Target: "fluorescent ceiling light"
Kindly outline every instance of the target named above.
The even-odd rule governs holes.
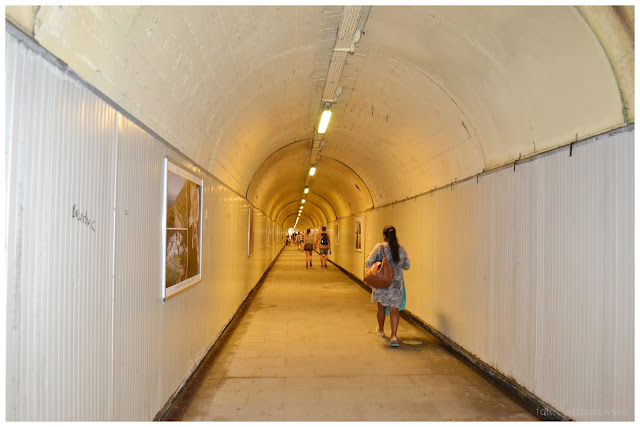
[[[302,203],[304,204],[305,203],[305,199],[302,199]]]
[[[318,132],[319,134],[323,134],[325,133],[329,123],[332,113],[330,109],[330,104],[327,104],[321,116],[320,124],[319,125]]]
[[[307,194],[309,192],[309,188],[308,187],[304,189],[304,194]]]
[[[316,167],[311,167],[309,171],[309,175],[312,176],[314,176],[316,171]]]

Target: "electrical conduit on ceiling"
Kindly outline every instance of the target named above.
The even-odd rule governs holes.
[[[333,103],[337,102],[336,98],[340,94],[341,90],[339,84],[347,57],[347,53],[353,54],[355,51],[355,45],[359,40],[363,29],[370,12],[372,6],[345,6],[331,57],[321,101],[325,105],[324,110]],[[325,144],[324,140],[315,133],[317,129],[314,125],[314,134],[312,140],[310,159],[310,168],[315,167],[320,157],[320,152]],[[313,182],[313,178],[308,174],[305,179],[305,187],[310,187]]]

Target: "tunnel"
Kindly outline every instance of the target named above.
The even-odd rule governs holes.
[[[349,286],[361,293],[373,327],[376,315],[363,283],[366,259],[392,224],[412,263],[404,273],[406,305],[400,325],[413,324],[431,338],[425,352],[440,346],[537,410],[537,418],[589,421],[634,421],[634,173],[635,167],[634,6],[350,6],[346,5],[250,6],[68,6],[5,6],[5,75],[6,421],[160,421],[182,397],[254,300],[289,268],[293,301],[318,291],[307,286],[303,256],[287,243],[289,229],[319,235],[324,225],[332,241],[328,275],[351,285],[318,285],[338,294]],[[427,355],[411,352],[415,364]]]

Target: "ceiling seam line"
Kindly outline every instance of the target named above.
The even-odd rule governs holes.
[[[482,158],[485,169],[487,164],[485,153],[482,145],[480,141],[480,137],[477,131],[476,127],[473,122],[462,108],[449,92],[429,75],[420,68],[409,62],[397,57],[376,49],[370,49],[373,51],[386,56],[393,58],[398,61],[403,63],[409,67],[415,70],[424,76],[441,90],[451,101],[458,109],[473,129],[477,142],[477,146],[482,154]]]
[[[324,159],[326,159],[334,161],[344,166],[350,170],[359,178],[366,188],[369,194],[371,200],[372,208],[375,209],[376,207],[370,190],[368,186],[362,177],[354,170],[348,165],[345,163],[337,159],[330,157],[326,157],[325,155]]]

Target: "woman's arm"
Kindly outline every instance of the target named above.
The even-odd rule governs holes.
[[[375,262],[383,260],[382,259],[382,255],[380,250],[381,246],[378,242],[374,248],[367,258],[365,265],[368,268],[372,266]]]
[[[401,268],[405,270],[408,270],[410,267],[410,262],[408,258],[407,254],[404,248],[402,246],[401,249],[400,247],[401,251],[400,257],[401,259]]]

